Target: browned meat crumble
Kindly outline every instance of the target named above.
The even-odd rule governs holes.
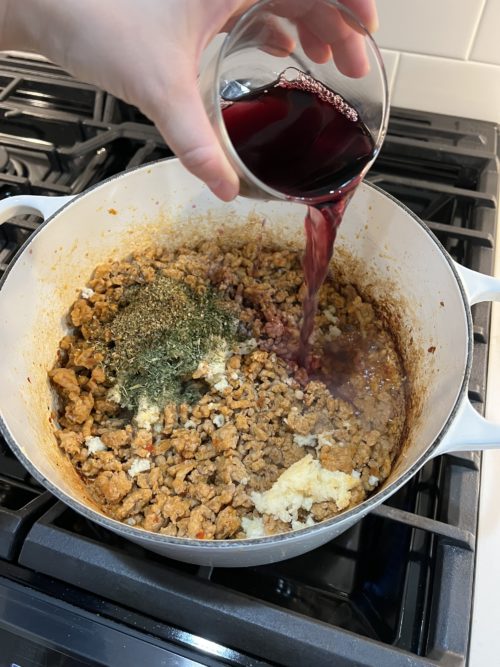
[[[211,242],[194,248],[156,249],[99,266],[68,314],[74,332],[61,340],[57,364],[48,374],[60,398],[56,438],[105,514],[133,526],[167,535],[209,540],[252,537],[283,532],[319,522],[363,501],[388,476],[399,447],[405,420],[404,372],[392,337],[371,303],[364,301],[352,285],[337,285],[332,277],[323,285],[313,340],[310,378],[289,355],[297,346],[303,291],[303,276],[299,253],[249,244],[228,251]],[[126,303],[127,289],[141,290],[162,276],[186,284],[199,295],[212,288],[236,321],[235,336],[199,362],[188,380],[197,384],[199,395],[190,401],[174,400],[161,405],[126,406],[106,363],[106,354],[113,341],[113,321]],[[319,369],[327,370],[328,387]]]

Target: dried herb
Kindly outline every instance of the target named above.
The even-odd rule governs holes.
[[[194,381],[191,377],[201,360],[212,350],[234,337],[237,323],[234,316],[211,288],[200,294],[183,282],[161,275],[151,283],[127,289],[124,296],[124,304],[109,325],[110,341],[106,350],[105,364],[108,375],[115,378],[120,392],[120,401],[123,407],[136,410],[140,400],[146,399],[148,403],[161,406],[169,402],[195,402],[206,391],[203,383]]]

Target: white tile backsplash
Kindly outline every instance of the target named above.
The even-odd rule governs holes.
[[[470,54],[470,60],[477,61],[500,65],[500,0],[488,0],[484,11],[482,17],[473,47]]]
[[[500,70],[498,66],[414,54],[401,53],[391,103],[396,106],[496,122],[500,123]]]
[[[492,121],[500,123],[500,0],[376,0],[380,19],[380,29],[374,36],[382,51],[391,90],[391,102],[395,106]]]
[[[465,58],[469,52],[486,0],[376,0],[381,26],[375,36],[377,43],[383,48],[456,58]]]

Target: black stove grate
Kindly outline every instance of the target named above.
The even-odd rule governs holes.
[[[428,463],[401,491],[342,536],[311,553],[276,565],[241,570],[192,566],[161,558],[83,519],[38,486],[0,440],[0,576],[79,607],[158,637],[230,664],[335,665],[341,667],[393,665],[465,665],[467,654],[473,586],[481,458],[479,453],[445,456]],[[75,193],[126,168],[172,155],[159,136],[140,112],[91,87],[77,83],[49,63],[4,55],[0,57],[0,197],[23,193],[56,195]],[[492,273],[499,185],[498,128],[491,124],[415,112],[393,110],[386,145],[368,177],[422,217],[457,261],[485,273]],[[475,343],[470,396],[479,411],[484,411],[490,313],[490,305],[481,303],[473,308]],[[0,227],[0,276],[20,246],[41,221],[32,216],[14,219]]]

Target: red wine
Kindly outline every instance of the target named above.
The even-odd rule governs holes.
[[[332,257],[338,227],[341,223],[344,212],[353,190],[352,190],[320,209],[312,206],[308,206],[308,212],[305,219],[306,247],[303,262],[304,274],[307,290],[303,303],[303,316],[297,360],[302,367],[308,369],[309,342],[314,328],[314,321],[318,305],[318,293],[327,275],[330,261]]]
[[[307,289],[298,355],[298,363],[307,368],[309,341],[313,330],[318,292],[326,277],[333,250],[337,230],[348,202],[364,168],[373,158],[375,147],[370,133],[354,109],[341,97],[308,75],[295,70],[296,78],[289,80],[286,76],[288,69],[271,85],[225,104],[222,113],[230,139],[241,160],[255,176],[267,185],[291,197],[306,198],[310,204],[305,222],[307,242],[303,264]]]

